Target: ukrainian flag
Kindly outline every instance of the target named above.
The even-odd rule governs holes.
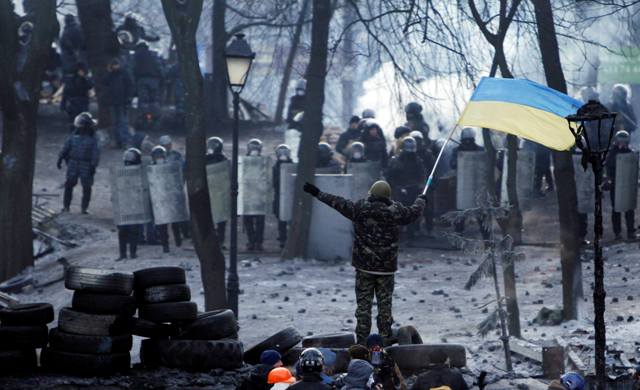
[[[458,122],[459,126],[485,127],[521,137],[559,151],[567,150],[574,145],[575,139],[569,130],[565,117],[576,113],[583,103],[567,95],[530,80],[483,77],[477,87]]]

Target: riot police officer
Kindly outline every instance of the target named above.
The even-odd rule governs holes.
[[[228,158],[224,153],[223,149],[224,145],[223,140],[219,137],[211,137],[207,139],[206,147],[207,149],[205,158],[207,165],[214,164],[230,160]],[[226,220],[221,222],[216,222],[216,232],[220,246],[224,248],[225,237],[226,229]]]
[[[64,187],[63,211],[68,212],[72,201],[73,189],[80,178],[83,191],[81,206],[83,214],[88,214],[87,210],[89,205],[94,177],[99,161],[99,151],[98,144],[95,134],[95,128],[96,124],[89,112],[83,112],[74,118],[74,126],[77,130],[66,141],[58,157],[57,166],[58,170],[62,168],[62,162],[65,161],[67,168],[66,179]]]
[[[389,164],[386,176],[390,184],[394,191],[393,198],[406,206],[411,206],[416,198],[421,192],[422,186],[425,182],[426,177],[424,164],[421,158],[417,154],[417,145],[416,141],[413,137],[407,136],[402,141],[400,153],[392,158]],[[413,239],[419,229],[420,224],[419,220],[407,226],[407,239]]]
[[[173,148],[172,138],[168,135],[164,135],[159,138],[159,144],[165,149],[166,153],[166,161],[179,164],[183,172],[185,168],[185,162],[182,154]],[[188,220],[183,222],[173,223],[172,227],[175,237],[177,243],[180,243],[179,247],[182,241],[182,236],[187,239],[191,238],[190,237],[190,228]]]
[[[484,149],[475,143],[475,133],[474,129],[470,128],[463,128],[461,132],[460,143],[458,147],[454,148],[451,158],[450,163],[452,169],[457,169],[457,156],[459,151],[480,151]]]
[[[80,62],[75,65],[75,73],[65,78],[65,83],[60,106],[61,110],[67,113],[70,123],[72,124],[76,116],[83,112],[87,112],[89,109],[89,93],[93,86],[93,82],[87,75],[87,66],[83,63]]]
[[[264,230],[265,224],[265,215],[243,215],[243,223],[248,239],[248,245],[247,247],[249,251],[263,251]],[[247,156],[261,156],[263,145],[259,139],[254,138],[249,141],[247,145]]]
[[[137,258],[137,249],[138,241],[142,234],[142,225],[137,224],[133,225],[117,225],[118,232],[119,258],[115,260],[122,260],[127,258],[127,244],[129,247],[129,254],[131,259]],[[140,149],[130,148],[124,152],[123,161],[125,166],[130,166],[141,165],[142,162]]]
[[[316,168],[320,168],[322,173],[335,174],[341,173],[342,169],[340,163],[334,159],[334,153],[332,147],[328,143],[324,142],[320,142],[318,145],[318,152],[317,163]]]
[[[365,162],[367,161],[365,153],[365,145],[361,142],[353,142],[350,147],[348,153],[348,159],[349,163],[354,163]]]
[[[368,109],[364,109],[362,113],[362,119],[375,119],[375,112],[373,109],[367,108]]]
[[[424,139],[429,140],[429,133],[430,129],[428,125],[425,121],[422,114],[423,108],[419,103],[415,102],[409,102],[405,107],[405,113],[406,117],[407,125],[412,131],[418,131],[422,134]]]
[[[362,133],[362,128],[358,125],[361,119],[357,116],[353,116],[349,122],[349,126],[346,131],[341,134],[338,140],[336,147],[336,151],[346,157],[351,143],[359,140]]]
[[[412,131],[409,135],[416,140],[417,146],[417,153],[423,163],[425,170],[425,177],[428,177],[434,167],[435,159],[430,148],[428,146],[424,141],[424,136],[422,132],[418,131]],[[424,216],[425,228],[429,236],[433,229],[433,224],[434,210],[433,208],[434,202],[432,198],[434,191],[432,191],[426,195],[428,195],[428,200],[427,205],[424,210]],[[428,138],[426,140],[430,142]]]
[[[299,365],[301,372],[302,380],[290,386],[289,389],[294,390],[300,389],[305,390],[328,390],[332,388],[327,384],[323,383],[322,373],[324,368],[324,358],[321,352],[315,348],[307,348],[300,354]]]
[[[633,108],[628,101],[628,91],[626,86],[619,84],[613,88],[612,95],[611,111],[619,113],[615,122],[616,130],[626,130],[630,135],[634,133],[637,127],[637,120]]]
[[[162,145],[157,145],[151,150],[152,165],[164,164],[168,162],[168,158],[166,149]],[[163,253],[169,253],[169,249],[168,228],[167,224],[163,224],[157,225],[155,225],[158,237],[163,248]],[[171,225],[174,236],[177,248],[181,246],[182,241],[179,228],[176,223],[172,223]]]
[[[620,154],[626,154],[635,152],[629,147],[630,139],[630,135],[626,130],[621,130],[615,133],[615,143],[609,152],[606,161],[607,184],[605,188],[610,189],[610,195],[612,210],[612,224],[616,240],[622,239],[621,232],[622,227],[621,218],[621,213],[615,211],[616,176],[617,162],[617,156]],[[633,209],[624,212],[627,231],[627,237],[630,241],[636,239],[635,226],[635,210]],[[634,186],[638,183],[629,183]]]
[[[360,141],[365,145],[365,158],[370,161],[379,161],[384,169],[387,165],[387,161],[388,157],[386,141],[383,131],[376,121],[369,119],[363,119],[360,126],[361,126],[363,130]]]
[[[282,164],[292,164],[293,162],[291,158],[291,150],[287,145],[281,144],[275,149],[276,161],[272,169],[272,181],[274,194],[273,207],[273,211],[278,221],[278,240],[280,244],[280,248],[284,248],[287,238],[287,234],[288,222],[279,220],[280,210],[280,186],[281,178],[280,176]]]
[[[299,80],[296,85],[296,91],[295,95],[290,98],[290,102],[288,110],[287,118],[287,122],[289,126],[289,129],[295,129],[302,132],[302,122],[295,119],[297,115],[304,112],[306,99],[306,80]]]

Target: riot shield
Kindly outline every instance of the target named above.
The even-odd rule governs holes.
[[[301,135],[300,131],[293,129],[289,129],[284,132],[284,143],[290,147],[291,153],[291,158],[296,164],[298,161],[298,152],[301,139]]]
[[[523,150],[518,150],[517,155],[516,186],[519,203],[521,208],[528,208],[533,197],[535,169],[535,154],[533,151]],[[501,203],[504,207],[509,205],[509,201],[507,185],[508,169],[508,153],[505,149],[505,157],[503,160],[503,165],[501,185]]]
[[[271,161],[269,157],[263,156],[244,156],[239,162],[239,192],[238,215],[265,215],[269,213],[273,194],[271,182]]]
[[[189,216],[188,212],[181,164],[173,162],[168,162],[163,164],[151,165],[147,167],[147,176],[149,184],[154,221],[155,225],[161,225],[169,223],[183,222],[189,220]]]
[[[293,163],[280,164],[279,207],[278,209],[279,213],[278,217],[280,221],[291,221],[292,217],[293,201],[295,189],[295,184],[297,168],[297,164]]]
[[[368,197],[368,192],[372,184],[381,178],[381,166],[380,162],[366,161],[367,162],[347,163],[347,174],[353,175],[353,196],[352,200],[356,201]]]
[[[340,166],[336,165],[337,166],[322,167],[316,168],[315,173],[316,174],[333,175],[342,174]]]
[[[486,190],[486,181],[487,163],[485,151],[460,151],[457,156],[456,205],[458,210],[463,210],[478,207],[477,201],[478,197],[483,197]]]
[[[614,200],[616,212],[625,212],[630,210],[634,210],[637,206],[638,182],[638,154],[634,152],[632,153],[617,154],[616,159],[615,186],[615,198]]]
[[[345,261],[351,258],[353,235],[353,229],[352,222],[330,207],[317,200],[313,202],[307,254],[309,258],[332,261],[337,260]],[[315,185],[321,190],[349,199],[353,198],[353,175],[323,175],[315,175]]]
[[[578,213],[583,214],[590,214],[594,213],[595,207],[595,193],[594,189],[595,185],[593,171],[589,168],[585,171],[581,164],[582,156],[581,154],[575,154],[572,156],[573,160],[574,172],[576,184],[577,196],[577,203]]]
[[[131,225],[148,223],[152,221],[151,208],[149,196],[149,190],[142,166],[138,165],[136,166],[124,166],[111,169],[111,195],[114,223],[117,225]]]
[[[230,188],[230,161],[222,161],[217,163],[207,165],[206,168],[209,193],[212,215],[215,223],[224,222],[230,219],[230,205],[231,201]]]

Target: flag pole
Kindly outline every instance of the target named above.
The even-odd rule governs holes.
[[[436,162],[435,160],[434,166],[428,178],[424,189],[422,193],[424,195],[426,194],[429,188],[432,183],[434,174],[441,159],[442,155],[445,150],[447,145],[451,139],[454,133],[458,126],[458,124],[456,124],[451,130],[437,157]]]

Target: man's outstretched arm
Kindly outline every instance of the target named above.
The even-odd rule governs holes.
[[[394,219],[398,224],[403,225],[407,225],[417,220],[421,216],[426,205],[426,195],[419,195],[416,199],[412,206],[406,207],[396,201],[391,207],[394,215]]]
[[[351,220],[355,219],[355,210],[354,203],[351,201],[342,197],[322,192],[315,186],[307,182],[303,187],[304,191],[310,194],[329,206],[333,208],[347,218]]]

